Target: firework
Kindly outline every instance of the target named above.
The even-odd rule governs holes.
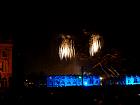
[[[65,58],[65,59],[74,57],[75,56],[75,52],[74,43],[71,38],[70,36],[62,36],[62,42],[59,47],[59,56],[61,60]]]
[[[89,44],[89,52],[90,56],[94,56],[101,48],[101,44],[100,37],[99,35],[95,35],[93,34],[90,39]]]

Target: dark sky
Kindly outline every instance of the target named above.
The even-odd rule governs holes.
[[[115,48],[120,50],[124,55],[125,56],[131,60],[128,61],[134,61],[138,66],[139,64],[139,57],[140,59],[139,50],[139,20],[138,15],[136,10],[126,9],[118,9],[120,10],[115,9],[111,10],[111,8],[108,9],[101,9],[101,11],[90,10],[90,11],[82,9],[80,12],[76,11],[66,11],[68,12],[52,11],[51,13],[40,11],[42,12],[28,12],[25,16],[25,13],[19,14],[17,18],[12,17],[11,19],[6,21],[2,26],[2,31],[1,31],[5,38],[8,36],[8,33],[12,33],[13,37],[14,45],[14,52],[15,52],[14,56],[16,60],[14,61],[18,62],[18,67],[22,67],[23,72],[38,71],[39,69],[46,72],[46,69],[50,69],[53,65],[58,63],[56,62],[58,58],[56,51],[57,42],[60,36],[58,34],[63,32],[72,34],[80,40],[83,37],[82,30],[85,29],[88,31],[98,32],[103,36],[105,43],[105,47],[108,48]],[[107,11],[110,10],[109,12]]]
[[[22,59],[23,60],[21,65],[23,66],[23,71],[28,73],[32,72],[43,71],[52,70],[52,72],[63,72],[60,70],[56,70],[56,71],[53,69],[59,68],[58,66],[54,67],[54,66],[59,64],[58,61],[58,57],[57,52],[56,54],[58,44],[57,43],[59,39],[60,38],[59,33],[69,33],[79,38],[76,39],[81,40],[83,36],[84,38],[82,31],[83,29],[87,29],[87,31],[99,32],[103,37],[104,39],[104,43],[106,48],[103,50],[114,48],[119,50],[123,54],[124,58],[128,58],[130,62],[136,63],[137,68],[138,68],[140,55],[139,54],[139,44],[138,31],[135,26],[132,26],[136,23],[127,24],[123,23],[114,23],[108,22],[110,23],[104,22],[99,22],[94,23],[81,24],[67,23],[56,23],[48,24],[48,26],[44,29],[40,29],[39,25],[33,26],[36,29],[21,31],[14,32],[15,36],[14,38],[15,42],[15,48],[19,54],[17,57],[22,58],[18,59],[20,64],[20,60]],[[131,64],[134,65],[135,65],[135,64]]]

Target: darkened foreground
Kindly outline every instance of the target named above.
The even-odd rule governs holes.
[[[30,88],[22,89],[18,90],[14,89],[7,90],[6,92],[1,92],[0,99],[0,105],[7,104],[21,104],[19,105],[28,104],[39,104],[37,105],[46,104],[59,104],[63,105],[70,104],[81,104],[81,103],[85,105],[100,105],[104,104],[119,105],[126,105],[130,104],[132,105],[136,105],[140,104],[140,87],[138,86],[119,87],[115,87],[111,86],[112,87],[80,87],[54,88]]]

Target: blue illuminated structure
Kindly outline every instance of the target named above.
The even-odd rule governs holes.
[[[84,75],[83,78],[83,85],[86,86],[100,85],[100,77],[98,76],[88,75]]]
[[[100,86],[102,81],[100,78],[100,76],[94,75],[49,75],[51,76],[47,76],[47,87],[64,87],[79,86]],[[138,76],[134,76],[128,75],[127,76],[123,76],[120,78],[118,78],[112,79],[108,81],[108,85],[140,85],[140,76],[136,75]]]
[[[126,79],[125,81],[127,86],[128,85],[136,85],[140,84],[140,76],[126,76],[125,80]]]
[[[55,75],[51,76],[48,76],[47,79],[47,87],[60,87],[75,86],[91,86],[98,85],[96,86],[100,85],[100,77],[98,76],[88,75],[84,75],[83,77],[80,75],[58,75],[54,76]]]
[[[66,75],[59,75],[61,76],[58,75],[56,76],[48,76],[47,81],[47,87],[61,87],[66,86],[64,87],[69,86],[82,86],[82,77],[80,76],[70,75],[64,76]]]

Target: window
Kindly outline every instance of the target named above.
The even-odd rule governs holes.
[[[2,59],[3,57],[6,58],[8,57],[8,51],[7,50],[3,50],[2,53]]]

